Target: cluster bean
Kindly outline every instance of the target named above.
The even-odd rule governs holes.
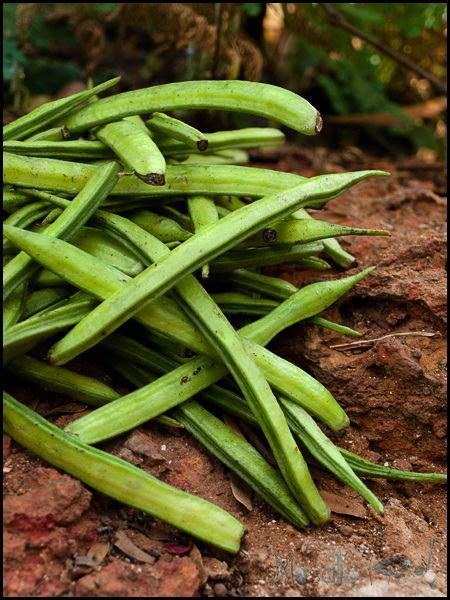
[[[100,492],[165,521],[191,535],[228,552],[237,553],[245,530],[241,523],[216,505],[171,487],[129,463],[92,446],[151,420],[187,432],[248,484],[272,508],[298,528],[326,523],[331,512],[318,490],[308,466],[310,456],[357,493],[381,515],[384,506],[358,475],[417,481],[445,482],[444,474],[407,472],[383,467],[336,446],[317,425],[316,419],[338,432],[351,424],[342,406],[320,382],[294,364],[265,348],[280,332],[296,323],[326,327],[342,335],[359,336],[353,328],[327,320],[321,313],[373,271],[373,266],[339,279],[331,275],[298,289],[284,280],[261,273],[263,267],[287,262],[312,272],[351,267],[356,261],[334,238],[352,235],[389,235],[387,231],[328,223],[313,217],[306,209],[317,208],[368,177],[387,175],[375,169],[310,177],[246,166],[249,148],[278,146],[284,142],[284,132],[272,127],[255,127],[206,133],[167,112],[204,109],[242,112],[264,118],[309,136],[318,133],[323,125],[319,112],[302,97],[273,85],[242,81],[191,81],[167,84],[101,97],[102,93],[118,82],[118,78],[38,108],[4,127],[4,259],[3,358],[9,382],[13,377],[68,397],[92,409],[62,430],[4,391],[4,430],[19,444]],[[123,394],[95,378],[73,371],[67,363],[82,353],[93,351],[93,359],[116,371],[135,388]],[[226,412],[261,429],[273,456],[272,466],[245,437],[237,435],[221,417]],[[52,341],[45,361],[28,354],[34,347]]]

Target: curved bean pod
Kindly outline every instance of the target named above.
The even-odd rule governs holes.
[[[85,101],[99,93],[108,89],[120,81],[120,77],[117,77],[92,88],[67,97],[43,104],[22,117],[19,118],[3,127],[3,140],[19,140],[45,128],[56,121],[64,118],[76,107]]]
[[[257,198],[293,187],[305,180],[299,176],[288,173],[251,167],[235,166],[171,165],[166,168],[166,184],[162,186],[149,186],[135,176],[121,177],[111,193],[118,196],[152,197],[157,196],[160,203],[160,198],[184,195],[225,195],[248,196]],[[98,168],[87,164],[71,162],[54,159],[42,159],[17,155],[5,152],[3,156],[3,170],[4,183],[26,188],[30,188],[75,194],[79,192]]]
[[[140,180],[149,185],[160,186],[164,185],[166,165],[165,160],[159,149],[149,135],[131,121],[127,120],[122,120],[106,125],[97,130],[95,134],[97,138],[114,151],[126,167],[130,168]]]
[[[3,142],[3,150],[15,154],[33,157],[53,158],[62,159],[83,159],[114,158],[114,154],[103,142],[86,140],[58,141],[36,140],[38,141],[7,141]]]
[[[232,553],[238,552],[244,528],[239,521],[222,509],[207,501],[172,487],[127,462],[107,453],[82,443],[72,436],[64,432],[4,392],[4,429],[15,441],[53,465],[71,474],[95,489],[130,506],[137,508],[167,522],[196,537]]]
[[[211,271],[215,273],[221,273],[231,271],[240,268],[246,268],[259,267],[284,263],[303,264],[304,259],[319,254],[323,249],[323,245],[319,242],[300,244],[288,247],[258,248],[239,251],[235,250],[228,252],[214,260],[211,264]]]
[[[375,267],[369,267],[359,273],[342,279],[323,282],[312,283],[302,288],[285,300],[269,314],[245,326],[239,332],[244,336],[250,336],[253,341],[265,347],[280,331],[287,327],[316,314],[324,311],[339,298],[365,277],[373,271]]]
[[[223,131],[205,134],[208,144],[208,148],[205,152],[205,154],[236,148],[241,149],[258,147],[270,147],[277,146],[284,143],[285,139],[284,135],[280,130],[272,128],[242,128],[242,129]],[[158,141],[158,145],[163,153],[169,156],[176,156],[188,154],[188,148],[183,144],[174,140],[168,139]]]
[[[151,117],[146,123],[147,127],[155,133],[164,135],[179,141],[186,146],[195,148],[201,151],[205,151],[208,147],[208,141],[205,135],[200,131],[184,122],[160,112],[154,112]]]
[[[195,233],[198,233],[204,230],[209,226],[216,224],[219,218],[216,206],[213,199],[203,196],[195,196],[188,198],[187,202],[189,215],[193,223]],[[203,278],[208,278],[209,274],[209,264],[204,264],[201,272]]]
[[[166,84],[118,94],[113,97],[100,100],[75,112],[66,119],[65,124],[69,132],[79,132],[104,123],[115,121],[125,116],[183,109],[212,109],[247,113],[267,118],[285,125],[306,135],[314,135],[322,129],[322,120],[317,110],[303,98],[285,89],[272,85],[245,81],[229,80],[227,81],[189,81]]]
[[[332,237],[351,235],[390,236],[389,232],[385,230],[377,230],[346,226],[317,220],[312,219],[294,219],[282,221],[273,225],[269,228],[265,229],[246,241],[250,245],[288,244],[303,243],[307,243]]]

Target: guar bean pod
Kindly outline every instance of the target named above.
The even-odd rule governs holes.
[[[166,167],[165,186],[149,186],[135,176],[121,177],[112,191],[112,195],[128,197],[144,197],[148,201],[156,197],[159,205],[163,199],[184,195],[231,195],[258,198],[293,187],[305,180],[294,174],[250,167],[229,165],[223,166],[183,165],[171,165]],[[52,190],[59,193],[77,194],[99,167],[87,164],[54,159],[47,159],[23,156],[5,152],[3,158],[3,176],[4,184],[41,190]]]
[[[23,311],[23,319],[26,319],[43,310],[50,307],[73,294],[74,292],[73,288],[68,286],[64,287],[50,287],[33,291],[26,296]]]
[[[204,230],[208,227],[216,224],[219,219],[216,206],[213,199],[205,196],[195,196],[188,198],[187,202],[189,214],[194,226],[195,233],[198,233]],[[201,273],[203,278],[208,278],[209,274],[209,264],[203,265]]]
[[[103,143],[99,141],[80,140],[64,141],[56,141],[38,140],[36,141],[7,141],[3,142],[3,150],[15,154],[33,157],[53,158],[66,160],[67,159],[89,159],[114,158],[114,153]]]
[[[258,128],[244,128],[235,130],[223,131],[205,134],[208,141],[208,149],[203,152],[207,155],[225,150],[251,148],[271,147],[283,144],[285,140],[285,136],[280,130],[272,128]],[[183,143],[170,139],[161,139],[158,144],[162,152],[168,156],[176,156],[188,154],[190,150]]]
[[[121,120],[106,125],[97,130],[95,134],[97,138],[114,151],[126,167],[131,169],[136,176],[145,183],[154,186],[162,186],[165,182],[165,176],[166,164],[163,156],[155,143],[149,135],[131,121],[127,120]]]
[[[123,503],[148,513],[206,542],[232,553],[238,552],[244,529],[240,522],[224,510],[201,498],[194,496],[165,484],[146,472],[117,457],[82,443],[46,420],[39,415],[4,392],[4,431],[18,443],[56,467],[69,473],[95,489]]]
[[[113,86],[120,81],[120,77],[117,77],[92,88],[67,97],[43,104],[22,117],[17,119],[3,127],[3,140],[19,140],[28,137],[37,132],[46,129],[49,125],[66,117],[73,109],[93,96],[106,90]]]
[[[234,250],[226,253],[212,261],[210,269],[214,273],[220,273],[233,271],[239,268],[252,268],[264,266],[275,265],[282,263],[303,264],[304,259],[311,257],[320,253],[323,249],[321,242],[314,242],[278,248],[255,248],[238,251]]]
[[[170,111],[184,109],[202,109],[225,110],[256,115],[278,122],[306,135],[314,135],[322,129],[322,120],[317,110],[303,98],[285,89],[272,85],[245,81],[229,80],[227,81],[187,81],[160,85],[134,91],[124,92],[113,97],[100,100],[76,111],[65,120],[65,125],[70,132],[80,132],[98,125],[115,121],[126,116],[140,114],[150,114],[160,111]]]
[[[184,241],[193,235],[188,231],[182,227],[174,220],[162,215],[159,215],[148,210],[141,209],[132,212],[127,216],[133,222],[149,233],[153,235],[163,242],[180,241]]]
[[[208,147],[208,141],[206,137],[202,132],[182,121],[160,112],[153,112],[152,116],[147,120],[146,124],[149,129],[157,134],[169,137],[179,141],[186,146],[198,149],[200,151],[205,151]]]
[[[22,228],[26,228],[39,219],[43,218],[52,210],[51,206],[48,202],[38,201],[27,204],[11,214],[3,221],[4,224],[11,225]],[[14,249],[14,246],[9,243],[7,239],[3,236],[3,252],[9,252]]]

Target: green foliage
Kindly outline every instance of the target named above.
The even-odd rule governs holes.
[[[437,144],[432,128],[425,125],[417,125],[401,111],[401,104],[413,103],[407,96],[399,98],[399,80],[403,82],[403,90],[410,89],[408,78],[412,75],[392,59],[363,40],[354,41],[352,34],[331,24],[324,7],[319,3],[297,3],[295,16],[285,9],[285,22],[294,39],[294,46],[288,71],[291,75],[289,85],[296,92],[307,94],[313,85],[317,96],[323,95],[323,103],[327,112],[348,115],[359,113],[393,113],[405,123],[390,130],[394,138],[407,138],[415,146],[424,146],[436,150]],[[413,47],[422,59],[425,48],[421,48],[423,35],[426,30],[441,32],[446,18],[446,5],[437,3],[334,3],[333,7],[346,20],[363,33],[381,42],[396,51],[405,52],[410,42],[409,52]],[[440,77],[439,65],[436,60],[429,71]],[[308,77],[298,77],[299,73],[309,73]],[[414,61],[415,55],[409,55],[410,60]],[[414,101],[419,103],[421,98],[417,97]],[[383,133],[389,137],[389,130]]]

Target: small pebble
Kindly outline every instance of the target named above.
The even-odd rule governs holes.
[[[347,525],[345,525],[340,528],[340,532],[343,536],[348,537],[349,537],[352,535],[353,531],[351,527]]]
[[[218,583],[214,585],[214,592],[216,596],[220,597],[224,597],[228,595],[228,591],[226,587],[223,583]]]

